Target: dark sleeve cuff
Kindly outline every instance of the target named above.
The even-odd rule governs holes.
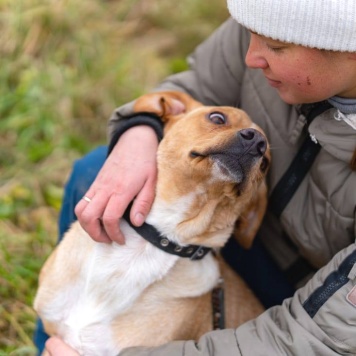
[[[126,117],[119,121],[118,125],[114,132],[109,144],[107,156],[109,155],[123,133],[129,129],[135,126],[143,125],[150,126],[155,132],[159,141],[163,139],[163,124],[159,116],[152,113],[139,113],[128,117]]]

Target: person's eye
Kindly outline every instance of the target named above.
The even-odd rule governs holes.
[[[276,43],[270,42],[272,43],[267,42],[265,43],[267,48],[267,49],[273,52],[282,52],[287,46],[286,44],[282,43]]]
[[[267,45],[267,47],[270,51],[275,52],[281,52],[284,48],[283,46],[279,46]]]
[[[219,112],[214,112],[209,114],[208,119],[213,123],[218,125],[222,125],[226,123],[226,119],[225,115]]]

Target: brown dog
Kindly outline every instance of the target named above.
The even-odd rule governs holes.
[[[235,229],[235,235],[243,246],[250,245],[266,208],[266,190],[264,179],[270,158],[268,144],[262,132],[243,111],[229,107],[210,107],[204,106],[187,95],[179,92],[152,93],[136,100],[134,107],[135,112],[153,112],[159,115],[165,124],[165,135],[158,148],[158,177],[155,201],[146,222],[159,231],[156,240],[149,242],[126,221],[121,218],[120,227],[126,238],[126,244],[122,246],[115,243],[101,244],[94,242],[76,222],[43,266],[40,277],[40,283],[34,306],[50,335],[57,335],[83,355],[117,355],[123,348],[140,345],[155,346],[172,340],[197,339],[203,334],[213,329],[212,291],[222,276],[225,284],[225,327],[235,327],[262,312],[263,308],[241,279],[209,250],[217,251],[224,245]]]

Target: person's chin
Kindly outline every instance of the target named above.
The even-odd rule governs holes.
[[[281,99],[286,103],[291,105],[302,104],[303,102],[296,99],[296,98],[285,95],[282,95],[280,94]]]
[[[298,96],[292,93],[280,90],[278,90],[278,93],[282,100],[288,104],[293,105],[302,104],[310,102],[314,102],[309,100],[308,99],[301,96]]]

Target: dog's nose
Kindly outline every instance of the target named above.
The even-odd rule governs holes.
[[[256,155],[260,155],[261,156],[265,154],[267,147],[267,142],[265,137],[258,131],[252,128],[247,128],[249,129],[243,129],[241,130],[237,133],[240,137],[244,146],[248,149],[250,154]]]

